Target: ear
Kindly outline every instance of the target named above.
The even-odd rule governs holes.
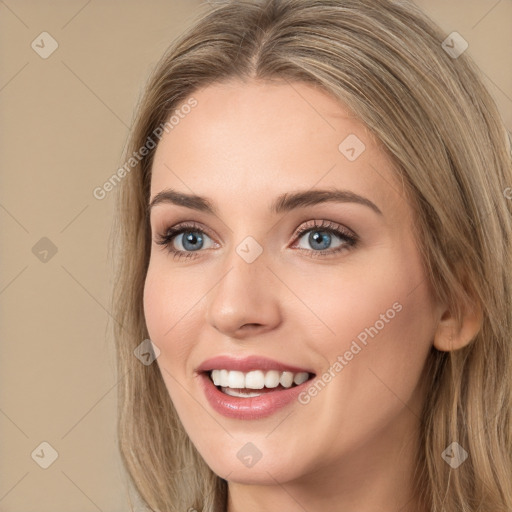
[[[475,301],[462,306],[460,314],[460,318],[457,318],[455,308],[445,307],[441,314],[437,328],[434,337],[434,344],[435,348],[441,351],[450,351],[457,350],[469,344],[476,336],[480,330],[483,316],[481,306]]]

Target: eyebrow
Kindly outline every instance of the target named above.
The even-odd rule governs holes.
[[[331,202],[346,203],[357,203],[368,207],[378,214],[383,215],[381,211],[373,202],[366,198],[348,190],[332,189],[314,189],[281,194],[271,204],[270,211],[276,215],[281,213],[308,206]],[[205,197],[181,192],[171,189],[165,189],[155,195],[148,206],[148,213],[156,206],[160,204],[172,204],[184,207],[218,216],[218,212],[212,201]]]

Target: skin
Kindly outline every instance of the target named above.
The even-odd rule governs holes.
[[[447,305],[435,303],[413,235],[413,212],[394,173],[392,162],[372,135],[344,106],[318,89],[304,83],[230,82],[210,86],[193,93],[199,104],[161,139],[155,154],[150,197],[167,188],[208,197],[219,211],[217,216],[170,204],[159,204],[152,209],[150,218],[153,241],[144,294],[144,309],[149,335],[161,352],[157,360],[174,406],[191,440],[212,470],[228,481],[229,497],[228,512],[303,510],[380,512],[423,510],[413,493],[412,476],[415,467],[420,412],[429,380],[423,373],[426,357],[433,344],[442,351],[464,345],[478,326],[470,315],[457,330]],[[307,405],[295,402],[266,418],[255,420],[228,419],[213,410],[204,396],[195,369],[206,359],[220,354],[261,355],[301,367],[313,368],[318,378],[330,368],[365,328],[371,327],[397,302],[403,307],[333,379]],[[374,202],[383,214],[357,203],[325,203],[275,215],[268,208],[277,195],[303,189],[347,189]],[[297,229],[325,219],[356,232],[360,242],[337,253],[316,257],[307,233],[296,238]],[[195,221],[204,231],[204,246],[189,259],[176,259],[155,239],[169,228],[186,221]],[[263,253],[249,265],[235,249],[249,235],[263,248]],[[367,148],[352,162],[337,147],[350,134],[355,134]],[[255,465],[246,468],[236,454],[249,441],[263,454]],[[173,247],[185,251],[181,234],[174,239]],[[328,251],[344,242],[333,234]]]

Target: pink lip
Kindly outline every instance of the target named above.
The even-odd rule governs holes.
[[[242,358],[234,358],[231,356],[218,356],[204,361],[196,370],[198,373],[203,372],[208,372],[214,369],[222,369],[246,372],[253,370],[262,370],[266,371],[270,370],[285,371],[296,373],[302,372],[315,373],[310,370],[286,364],[261,356],[250,356]]]
[[[274,413],[297,399],[298,395],[311,383],[311,380],[290,388],[273,391],[268,391],[261,395],[256,397],[243,398],[230,396],[219,390],[213,383],[207,373],[202,373],[199,375],[202,387],[208,401],[213,409],[217,412],[227,417],[248,420],[253,420],[266,417]]]
[[[241,359],[236,359],[230,356],[219,356],[204,361],[196,370],[201,380],[201,385],[208,401],[215,411],[227,417],[239,419],[252,420],[263,418],[269,416],[297,399],[298,395],[311,383],[311,379],[299,385],[284,389],[278,389],[274,391],[266,391],[260,396],[247,398],[235,397],[225,394],[214,385],[209,376],[210,369],[218,369],[235,370],[245,372],[258,369],[266,371],[270,370],[285,371],[296,373],[303,372],[314,373],[309,370],[278,362],[264,357],[252,356]]]

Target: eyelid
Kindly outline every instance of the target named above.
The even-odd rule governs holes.
[[[309,221],[299,227],[295,232],[293,236],[295,237],[301,237],[304,233],[313,229],[323,230],[328,231],[335,231],[339,232],[348,238],[352,238],[356,241],[360,240],[358,236],[355,232],[343,225],[332,221],[326,220],[321,220],[318,225],[316,220],[312,220],[314,221]]]
[[[212,235],[209,229],[201,224],[200,224],[195,221],[182,221],[172,225],[173,226],[164,227],[161,232],[156,231],[156,242],[163,245],[165,240],[172,234],[174,239],[182,233],[179,232],[188,231],[198,231],[203,232],[218,245],[216,241],[216,237]]]
[[[342,224],[325,219],[319,221],[317,219],[304,222],[297,228],[295,230],[292,236],[294,238],[301,236],[304,232],[314,228],[321,229],[326,229],[327,231],[330,229],[338,231],[347,236],[358,240],[359,238],[355,232]],[[212,239],[216,238],[208,228],[202,224],[195,221],[182,221],[170,226],[166,226],[161,230],[164,236],[171,231],[175,232],[181,229],[186,229],[202,231]]]
[[[293,237],[293,243],[290,247],[295,248],[303,236],[308,232],[314,230],[328,232],[339,238],[342,242],[339,247],[319,250],[308,249],[301,247],[296,248],[299,252],[305,252],[309,258],[319,258],[326,259],[334,256],[358,246],[360,241],[359,236],[349,228],[341,224],[327,220],[322,220],[318,224],[316,219],[307,222],[295,230]],[[168,228],[161,234],[157,234],[155,243],[162,246],[176,259],[186,258],[186,259],[199,257],[201,252],[212,249],[211,247],[205,250],[189,251],[173,248],[175,238],[187,231],[196,231],[201,232],[213,241],[214,245],[220,245],[215,241],[215,237],[210,235],[209,229],[194,221],[183,221]]]

